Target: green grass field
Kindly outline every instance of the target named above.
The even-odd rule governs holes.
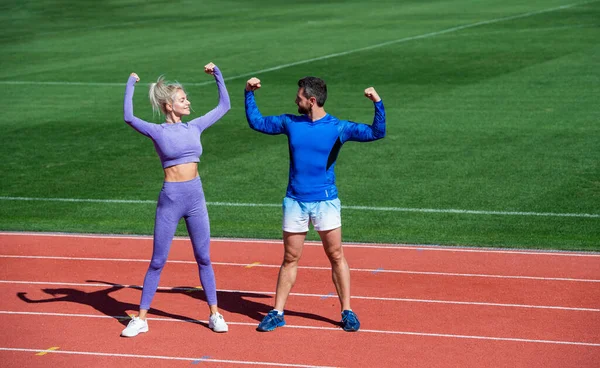
[[[263,115],[295,113],[296,80],[306,75],[318,75],[328,82],[329,98],[325,110],[343,119],[371,123],[373,107],[361,92],[373,85],[384,99],[388,118],[388,136],[383,140],[368,144],[346,143],[340,154],[336,170],[343,213],[345,241],[591,250],[600,251],[600,1],[541,0],[353,1],[171,1],[4,1],[0,7],[0,97],[3,102],[0,141],[0,230],[152,234],[155,202],[162,183],[162,170],[151,141],[129,128],[122,120],[122,102],[125,82],[132,71],[141,75],[134,98],[136,116],[150,121],[163,122],[151,112],[146,86],[162,74],[185,85],[197,117],[217,104],[216,87],[202,66],[211,61],[222,69],[232,101],[232,111],[202,135],[204,151],[199,168],[209,206],[212,237],[280,238],[280,204],[287,183],[288,153],[286,137],[262,135],[249,129],[244,117],[243,88],[250,75],[260,77],[263,87],[256,96]],[[55,198],[99,201],[60,201]]]

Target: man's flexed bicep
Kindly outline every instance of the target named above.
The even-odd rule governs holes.
[[[349,141],[354,141],[365,142],[377,140],[385,137],[386,131],[386,121],[385,112],[382,101],[374,103],[375,108],[375,112],[373,124],[370,125],[348,121],[344,122],[340,134],[340,139],[342,143]]]
[[[359,141],[364,142],[377,140],[385,137],[386,131],[386,115],[382,99],[373,87],[368,87],[364,92],[365,97],[372,101],[375,109],[373,123],[370,125],[351,122],[346,122],[342,127],[340,134],[341,143],[348,141]]]
[[[267,134],[275,135],[278,134],[282,134],[286,132],[286,121],[287,119],[285,115],[263,117],[256,104],[254,95],[254,91],[260,87],[260,82],[257,78],[253,78],[248,81],[245,92],[245,105],[246,117],[250,127],[254,130]]]

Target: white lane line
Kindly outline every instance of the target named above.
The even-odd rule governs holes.
[[[78,82],[56,81],[15,81],[5,80],[0,82],[0,84],[5,85],[29,85],[66,86],[115,86],[124,87],[127,83],[102,82]]]
[[[410,331],[381,330],[365,329],[361,329],[357,333],[391,334],[396,335],[405,335],[431,337],[465,339],[500,341],[549,344],[570,345],[600,347],[600,343],[586,342],[579,342],[555,340],[529,339],[522,338],[504,337],[481,336],[475,335],[463,335],[439,333],[430,333]],[[90,318],[123,319],[127,317],[123,316],[90,315],[80,314],[55,313],[33,312],[6,311],[0,310],[0,314],[17,315],[56,316],[57,317],[75,317],[79,318],[83,317]],[[341,328],[292,325],[286,325],[282,328],[287,328],[313,330],[322,330],[346,333]],[[148,318],[148,320],[154,321],[199,323],[206,324],[206,321],[192,320],[180,320],[168,318]],[[233,325],[249,326],[256,328],[257,323],[247,323],[227,322],[228,324]],[[46,349],[39,349],[34,352],[44,351]]]
[[[591,257],[600,258],[600,253],[596,252],[583,252],[560,250],[545,250],[505,248],[497,248],[452,246],[401,244],[354,243],[344,243],[344,248],[368,248],[385,249],[406,250],[429,251],[458,252],[500,254],[556,256],[579,257]],[[144,240],[142,241],[152,240],[153,236],[143,235],[98,234],[63,233],[45,232],[18,232],[0,231],[0,236],[41,237],[55,237],[95,239],[101,240],[108,239]],[[222,238],[211,238],[211,243],[237,243],[282,245],[282,240],[262,239]],[[321,243],[317,241],[306,241],[304,245],[311,246],[321,246]],[[173,241],[181,241],[190,242],[189,237],[176,236]]]
[[[465,33],[452,35],[452,37],[480,37],[483,35],[494,35],[498,34],[503,35],[508,34],[529,33],[544,32],[563,31],[567,31],[576,29],[589,28],[595,28],[600,26],[600,24],[589,23],[585,24],[578,24],[561,26],[551,27],[546,27],[532,28],[513,30],[486,31],[481,31],[470,33]]]
[[[415,36],[405,37],[351,50],[331,54],[319,57],[308,59],[264,69],[239,75],[224,79],[227,80],[232,80],[250,76],[254,76],[263,73],[265,73],[303,64],[324,60],[347,55],[359,52],[366,51],[391,45],[416,40],[429,38],[470,28],[523,18],[525,18],[537,15],[566,9],[577,6],[595,2],[599,0],[589,1],[569,4],[561,6],[504,17],[487,20],[460,26],[452,27],[444,30],[432,32]],[[206,82],[198,85],[208,84],[211,82]]]
[[[443,30],[388,41],[368,46],[322,56],[279,65],[272,67],[241,74],[226,78],[224,78],[225,81],[234,80],[250,76],[253,76],[313,62],[334,58],[351,54],[415,40],[424,39],[475,27],[524,18],[565,9],[598,1],[596,0],[569,4],[551,8],[504,17],[487,20],[450,28]],[[21,85],[25,84],[38,85],[70,85],[93,86],[118,86],[123,87],[126,83],[108,83],[86,82],[47,82],[25,81],[0,81],[0,84],[8,84]],[[213,80],[197,83],[183,83],[184,85],[199,86],[214,84]]]
[[[513,279],[548,281],[581,282],[596,283],[600,283],[600,279],[563,278],[559,277],[546,277],[530,276],[508,275],[480,274],[441,272],[417,271],[382,269],[381,268],[375,269],[350,268],[350,271],[357,272],[379,273],[402,274],[440,276],[461,277],[484,278]],[[105,261],[114,262],[136,262],[149,263],[150,259],[114,258],[80,257],[46,256],[8,255],[0,254],[0,258],[27,259],[42,259],[72,261],[84,261],[101,262]],[[247,263],[219,262],[212,262],[212,265],[240,267],[246,268]],[[331,272],[331,267],[315,266],[298,266],[299,269],[315,270]],[[186,264],[195,265],[196,261],[174,260],[166,260],[170,264]],[[253,265],[257,268],[280,268],[280,264],[261,264]]]
[[[419,208],[384,207],[354,206],[341,206],[344,209],[376,211],[399,212],[410,212],[433,213],[445,213],[462,214],[485,215],[519,216],[530,216],[553,217],[571,217],[594,218],[600,218],[600,214],[576,213],[562,213],[540,212],[510,211],[498,211],[476,210],[452,209],[441,209]]]
[[[335,367],[311,365],[288,363],[265,362],[257,361],[229,360],[223,359],[216,359],[208,357],[189,357],[167,356],[148,355],[115,353],[93,352],[80,351],[58,350],[47,351],[47,349],[15,348],[13,347],[0,347],[0,351],[33,352],[31,353],[46,352],[49,354],[83,355],[90,356],[115,357],[135,358],[146,359],[169,360],[186,361],[195,362],[199,361],[203,363],[223,363],[243,365],[256,365],[267,366],[288,367],[311,368],[333,368]]]
[[[375,271],[382,273],[391,273],[406,274],[425,275],[440,276],[463,277],[495,278],[508,279],[524,279],[529,280],[552,281],[589,282],[595,283],[600,282],[598,279],[559,278],[551,277],[521,276],[504,275],[476,274],[439,272],[410,271],[402,270],[368,269],[351,268],[350,271],[361,272],[367,272],[371,273]],[[147,263],[151,260],[145,259],[100,258],[88,257],[71,257],[49,256],[32,256],[10,255],[0,255],[0,258],[35,259],[48,259],[72,261],[99,261],[122,262],[138,262]],[[216,262],[212,262],[213,265],[241,267],[246,267],[247,263]],[[319,270],[330,272],[331,267],[311,266],[299,266],[298,269]],[[196,261],[168,260],[167,263],[176,264],[186,264],[195,265]],[[254,267],[273,268],[279,268],[280,265],[259,264]]]
[[[522,255],[564,256],[573,257],[591,257],[600,258],[600,253],[596,252],[582,252],[562,250],[544,250],[528,249],[530,250],[511,248],[497,248],[475,247],[458,246],[452,247],[448,247],[432,245],[389,244],[352,243],[344,244],[344,248],[363,248],[388,249],[427,251],[456,252],[461,253],[478,253],[499,254]],[[226,241],[219,238],[218,241]],[[277,244],[283,244],[280,240]],[[241,242],[244,240],[237,240]],[[316,243],[319,245],[322,243]]]
[[[371,300],[395,302],[420,303],[443,304],[456,305],[479,306],[510,308],[541,309],[568,311],[595,312],[600,312],[600,309],[593,308],[571,307],[536,305],[501,303],[462,301],[457,301],[426,299],[402,298],[367,296],[351,296],[352,299],[361,300]],[[58,286],[71,286],[95,288],[128,288],[141,290],[143,286],[135,285],[129,285],[94,283],[44,282],[34,281],[0,280],[0,284],[13,285],[18,285],[22,284],[29,285]],[[253,294],[266,296],[275,295],[275,292],[269,291],[235,290],[220,289],[216,290],[221,293]],[[159,286],[157,290],[189,292],[198,290],[197,288],[187,287],[173,287]],[[289,296],[315,298],[322,299],[331,295],[292,292]]]
[[[563,213],[541,212],[513,211],[499,211],[477,210],[453,209],[412,208],[394,207],[358,206],[346,205],[342,205],[342,209],[347,210],[375,211],[380,212],[405,212],[428,213],[446,213],[472,215],[489,215],[512,216],[563,217],[590,218],[600,218],[600,214],[580,213]],[[156,200],[140,200],[96,199],[60,198],[45,198],[23,197],[0,196],[0,200],[11,201],[37,201],[60,202],[83,203],[125,204],[149,204],[156,205]],[[230,207],[259,207],[279,208],[282,204],[254,203],[222,202],[207,202],[207,206]]]

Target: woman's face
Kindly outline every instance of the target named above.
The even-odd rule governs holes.
[[[183,90],[179,89],[176,93],[172,107],[173,112],[178,116],[190,115],[190,110],[191,102],[187,98],[187,96]]]

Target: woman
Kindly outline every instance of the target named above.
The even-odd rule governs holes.
[[[124,101],[124,119],[127,124],[152,140],[159,156],[164,170],[165,178],[158,200],[155,220],[153,250],[152,258],[144,280],[139,313],[138,317],[133,317],[121,335],[127,337],[132,337],[149,330],[146,316],[157,288],[161,272],[166,262],[169,251],[179,220],[184,217],[193,248],[194,254],[199,269],[200,279],[210,309],[209,328],[216,332],[228,332],[228,327],[218,310],[217,303],[215,278],[209,254],[210,238],[209,220],[197,164],[202,153],[200,138],[201,133],[221,118],[230,108],[230,100],[220,70],[212,63],[205,65],[205,72],[215,76],[219,94],[218,106],[205,115],[185,123],[180,119],[190,114],[190,103],[182,86],[177,83],[166,83],[161,76],[156,83],[151,84],[149,94],[153,110],[164,113],[166,122],[162,124],[148,123],[134,116],[132,99],[135,83],[139,81],[137,74],[132,73],[127,82]]]

